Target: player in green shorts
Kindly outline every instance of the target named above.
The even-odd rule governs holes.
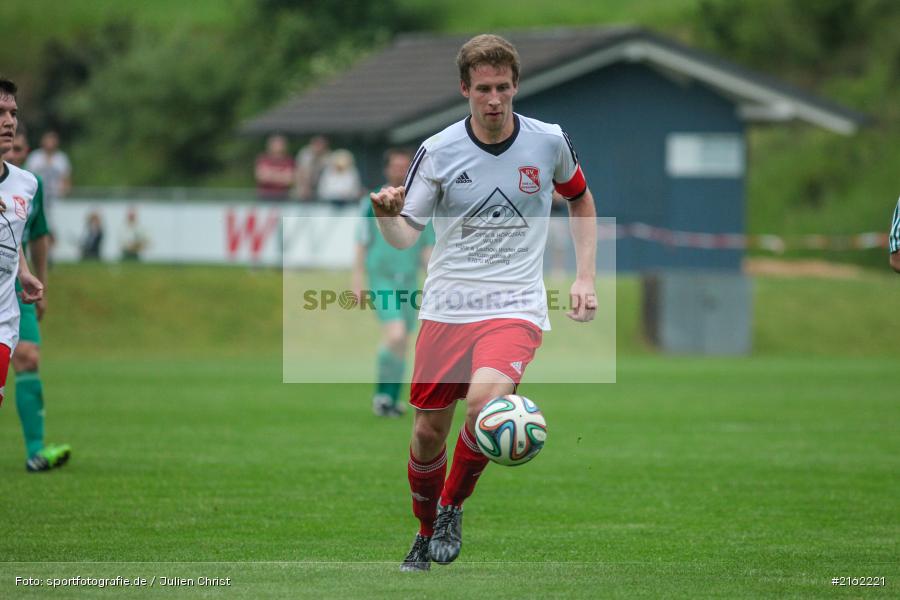
[[[38,323],[46,309],[46,297],[34,304],[26,304],[19,300],[20,318],[19,340],[12,357],[12,363],[16,376],[15,396],[17,408],[24,435],[27,455],[26,468],[28,472],[39,472],[62,466],[70,458],[71,450],[69,444],[53,445],[44,445],[44,411],[43,388],[39,373],[40,355],[40,332]],[[22,242],[23,250],[30,253],[35,274],[46,287],[50,233],[43,208],[42,182],[38,177],[38,188],[26,223]],[[16,135],[12,150],[3,157],[7,162],[20,167],[24,164],[29,149],[26,136],[21,131]],[[16,291],[22,291],[17,280]]]
[[[430,224],[415,245],[405,250],[399,250],[389,245],[378,231],[370,200],[367,195],[361,202],[362,219],[358,232],[353,277],[354,292],[359,297],[367,291],[372,295],[372,302],[382,329],[381,342],[377,355],[377,383],[373,401],[373,412],[379,416],[401,416],[405,407],[399,402],[400,390],[405,368],[405,357],[410,335],[415,330],[417,321],[418,275],[422,266],[427,264],[434,241],[434,233]],[[413,155],[407,150],[394,148],[385,153],[385,176],[389,186],[403,185]]]

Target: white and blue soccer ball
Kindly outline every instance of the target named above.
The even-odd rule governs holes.
[[[475,434],[477,442],[483,453],[494,462],[506,466],[515,466],[523,464],[534,458],[543,447],[547,436],[547,427],[545,419],[536,404],[527,398],[517,395],[508,395],[495,398],[485,405],[477,417]]]

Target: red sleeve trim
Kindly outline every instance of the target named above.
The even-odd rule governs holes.
[[[583,195],[587,186],[581,167],[578,165],[575,172],[568,182],[560,183],[554,181],[554,188],[558,193],[567,199],[572,199]]]

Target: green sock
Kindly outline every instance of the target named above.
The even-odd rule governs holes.
[[[401,385],[399,381],[395,382],[390,382],[387,386],[387,392],[390,396],[392,400],[392,406],[396,406],[399,401],[399,394]]]
[[[405,368],[405,358],[398,357],[386,348],[380,348],[378,352],[378,383],[376,387],[376,392],[386,394],[390,396],[392,400],[392,404],[395,406],[399,399],[399,393]]]
[[[24,435],[27,454],[29,458],[33,456],[44,447],[44,407],[42,383],[37,371],[29,371],[16,374],[16,404]]]

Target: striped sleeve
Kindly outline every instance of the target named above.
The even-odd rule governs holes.
[[[891,227],[889,235],[889,244],[890,252],[893,253],[900,251],[900,200],[899,198],[893,214]]]
[[[569,201],[578,199],[586,192],[587,185],[574,148],[567,134],[561,130],[562,137],[557,161],[554,172],[554,187],[557,192]]]
[[[411,226],[420,231],[424,230],[431,219],[440,193],[440,186],[433,173],[432,155],[428,153],[426,148],[423,144],[417,152],[409,168],[405,182],[405,201],[401,214]]]

